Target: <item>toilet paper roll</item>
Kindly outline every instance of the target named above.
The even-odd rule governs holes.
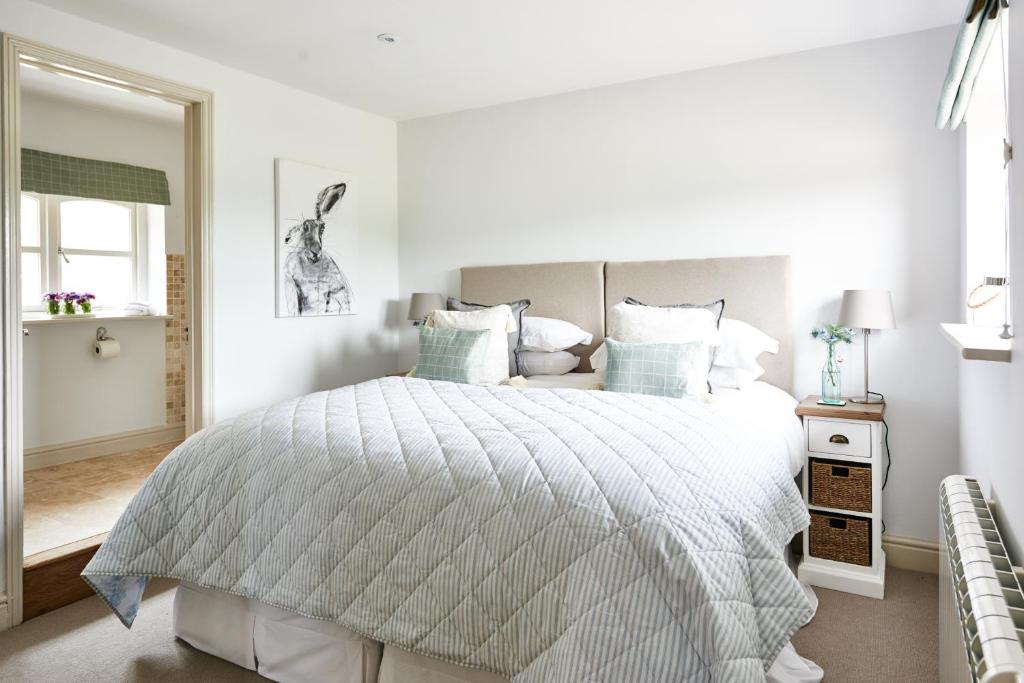
[[[119,356],[120,352],[120,345],[117,339],[107,339],[100,340],[95,342],[94,349],[94,356],[99,359],[106,359]]]

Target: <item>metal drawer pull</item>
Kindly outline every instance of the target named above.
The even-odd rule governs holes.
[[[829,439],[829,443],[840,444],[849,444],[849,439],[845,435],[839,434],[833,434]]]
[[[831,473],[833,477],[849,477],[849,468],[840,466],[832,466]]]

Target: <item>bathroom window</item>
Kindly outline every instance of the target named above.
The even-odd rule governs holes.
[[[147,214],[146,205],[91,199],[22,193],[21,209],[23,306],[27,310],[42,310],[42,294],[48,291],[93,292],[98,308],[119,308],[130,301],[145,299],[148,276],[146,259],[138,256],[147,253],[146,234]]]

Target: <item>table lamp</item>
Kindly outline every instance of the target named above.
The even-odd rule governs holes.
[[[414,326],[422,325],[425,320],[433,310],[443,310],[445,306],[442,295],[438,293],[412,293],[410,300],[410,306],[408,316],[408,320],[413,321]]]
[[[887,290],[844,290],[839,318],[839,323],[848,327],[862,329],[864,341],[864,396],[860,398],[850,398],[852,402],[861,404],[884,403],[882,396],[869,390],[869,338],[872,330],[892,329],[896,328],[891,292]]]

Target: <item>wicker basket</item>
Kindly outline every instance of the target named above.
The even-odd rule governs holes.
[[[872,474],[870,465],[864,465],[815,460],[811,460],[810,477],[811,504],[822,507],[868,513],[872,512]]]
[[[863,566],[871,566],[871,520],[812,511],[809,544],[809,554],[814,557]]]

